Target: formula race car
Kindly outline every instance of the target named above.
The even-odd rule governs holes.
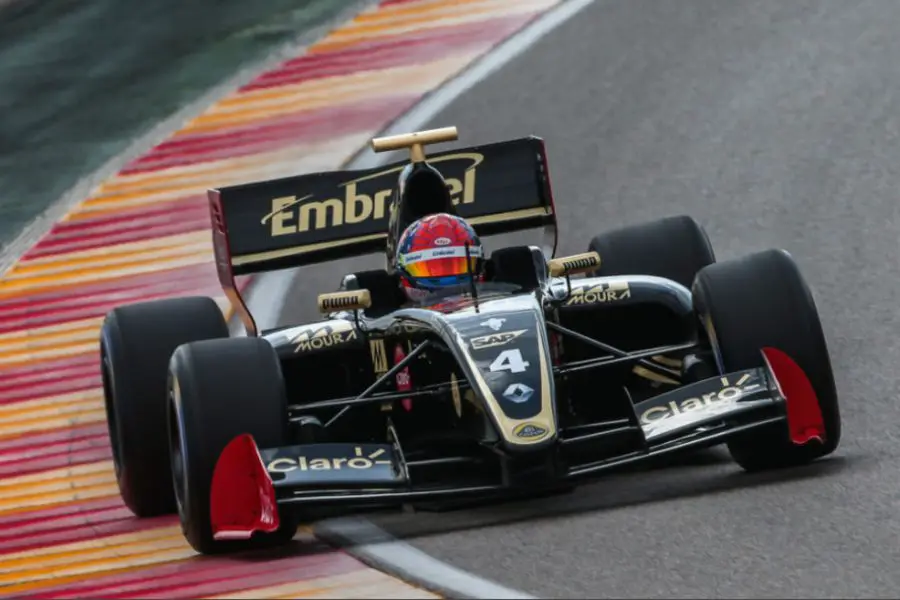
[[[544,141],[531,137],[425,155],[425,145],[457,139],[455,127],[373,139],[374,151],[409,149],[411,159],[368,170],[328,172],[209,190],[218,279],[248,334],[232,338],[217,302],[205,297],[175,298],[119,307],[107,314],[101,333],[102,374],[117,480],[124,501],[138,517],[178,512],[187,541],[202,554],[281,544],[293,537],[298,523],[321,508],[343,511],[571,489],[578,481],[659,455],[725,443],[737,464],[749,471],[803,464],[835,451],[842,429],[830,358],[814,300],[793,259],[782,249],[717,263],[706,234],[694,219],[679,215],[598,234],[583,254],[556,258],[556,218]],[[495,248],[486,258],[483,278],[412,301],[401,293],[392,261],[400,232],[415,219],[446,212],[468,220],[480,237],[542,227],[544,244]],[[346,274],[336,290],[318,295],[319,321],[260,332],[235,284],[235,276],[373,253],[386,252],[387,268]]]

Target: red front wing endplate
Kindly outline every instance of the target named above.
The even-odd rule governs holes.
[[[247,433],[235,438],[225,447],[216,464],[212,480],[210,513],[213,535],[215,540],[238,539],[248,539],[256,532],[270,533],[279,529],[280,523],[273,483],[266,470],[253,437]]]
[[[812,441],[824,442],[826,435],[825,425],[819,401],[810,380],[800,366],[783,351],[767,346],[762,351],[781,394],[785,398],[787,418],[791,441],[797,445],[804,445]]]

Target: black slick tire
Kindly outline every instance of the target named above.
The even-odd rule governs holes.
[[[597,235],[591,240],[588,250],[597,252],[601,259],[601,267],[595,272],[595,276],[634,275],[650,275],[673,280],[689,288],[697,272],[705,266],[715,263],[715,256],[707,234],[700,224],[690,216],[680,215],[624,227]]]
[[[173,352],[181,344],[192,341],[228,337],[229,332],[221,310],[213,300],[207,297],[185,297],[119,306],[108,313],[101,327],[100,344],[100,359],[106,414],[116,476],[121,496],[125,504],[137,517],[152,517],[176,512],[169,470],[166,409],[166,398],[168,363]]]
[[[832,367],[817,308],[810,290],[791,256],[783,250],[767,250],[734,260],[724,261],[704,268],[697,276],[693,289],[695,307],[718,357],[720,370],[726,372],[764,366],[761,348],[768,346],[779,349],[792,358],[806,374],[818,398],[825,426],[825,442],[796,446],[790,442],[785,424],[749,432],[730,441],[728,447],[735,461],[745,470],[752,471],[800,465],[834,452],[841,437],[841,420]]]
[[[192,547],[202,554],[219,554],[284,544],[294,536],[297,526],[293,518],[282,516],[280,529],[272,534],[260,534],[248,540],[216,541],[213,537],[210,513],[210,496],[213,473],[219,457],[228,443],[240,434],[251,434],[260,449],[289,445],[286,392],[278,357],[270,343],[259,337],[205,341],[183,345],[176,350],[170,364],[169,399],[169,450],[172,462],[171,472],[183,533]]]

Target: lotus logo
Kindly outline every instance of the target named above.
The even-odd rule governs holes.
[[[523,423],[514,428],[513,433],[516,437],[532,440],[540,439],[548,435],[549,431],[545,428],[535,423]]]

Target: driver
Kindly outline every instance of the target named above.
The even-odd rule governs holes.
[[[484,249],[472,226],[460,217],[445,213],[438,213],[416,220],[403,231],[397,245],[397,268],[403,290],[409,299],[420,299],[433,292],[456,286],[469,285],[471,275],[478,281],[482,279],[484,264]],[[466,265],[466,243],[471,263]]]

